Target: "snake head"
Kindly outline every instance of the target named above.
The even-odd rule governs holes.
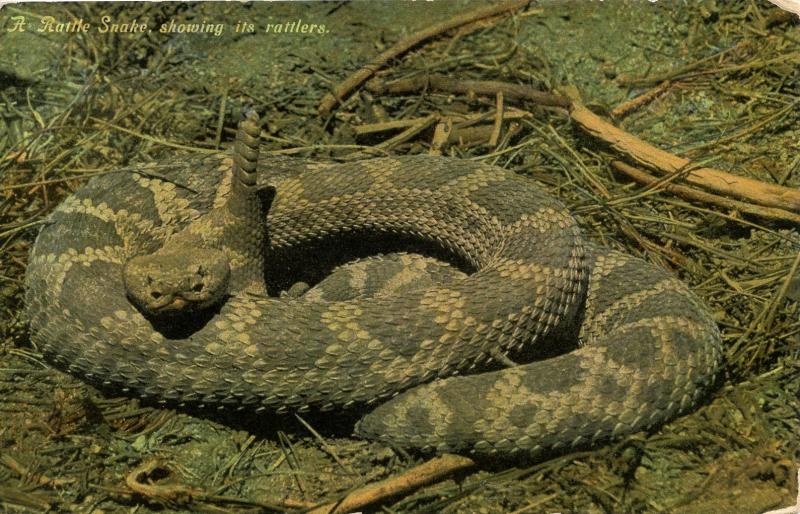
[[[170,316],[201,311],[221,303],[228,294],[231,273],[228,258],[222,251],[204,248],[185,248],[179,251],[160,250],[152,254],[135,257],[127,261],[123,269],[123,279],[129,299],[143,312],[158,317]]]

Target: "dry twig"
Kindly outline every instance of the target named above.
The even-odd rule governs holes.
[[[452,119],[445,120],[447,121],[440,122],[436,125],[432,141],[430,146],[429,153],[431,155],[437,156],[442,155],[442,152],[449,140],[450,135],[452,131]]]
[[[43,485],[59,487],[73,483],[77,480],[73,478],[65,479],[58,478],[56,479],[51,478],[45,474],[36,473],[31,471],[8,454],[3,454],[0,458],[1,462],[17,473],[20,477],[29,479],[38,484]]]
[[[399,475],[364,487],[352,492],[340,500],[311,509],[307,514],[337,514],[356,511],[364,507],[384,500],[393,497],[406,494],[418,488],[438,481],[454,473],[470,469],[475,466],[475,462],[470,458],[451,454],[443,454],[409,470]]]
[[[613,167],[639,183],[649,186],[657,184],[659,188],[688,200],[701,202],[740,212],[765,218],[787,221],[800,224],[800,215],[778,208],[761,206],[731,199],[685,186],[664,182],[659,184],[659,179],[639,169],[617,160],[611,162]]]
[[[437,74],[421,75],[407,79],[401,79],[390,82],[372,81],[367,84],[367,89],[376,94],[388,93],[393,94],[401,94],[413,92],[430,90],[450,93],[495,96],[500,92],[508,99],[529,100],[539,105],[568,108],[571,104],[570,99],[561,95],[536,90],[528,86],[498,81],[468,80],[460,80]]]
[[[621,118],[633,111],[651,102],[666,93],[673,84],[668,80],[665,81],[653,88],[627,101],[620,104],[611,111],[610,114],[612,118],[617,119]]]
[[[131,491],[149,499],[170,503],[178,501],[181,502],[188,502],[195,498],[204,496],[204,492],[199,489],[175,483],[163,484],[156,484],[149,478],[158,472],[163,472],[167,469],[160,464],[159,460],[154,459],[145,462],[138,466],[126,476],[126,484]]]
[[[790,220],[794,218],[791,212],[800,212],[800,191],[794,189],[728,173],[718,169],[707,167],[692,168],[692,162],[658,148],[607,122],[582,105],[579,100],[555,94],[541,92],[524,85],[512,84],[494,81],[462,81],[438,75],[429,75],[382,84],[375,82],[370,86],[374,92],[404,93],[429,89],[457,93],[473,93],[493,96],[500,92],[508,99],[528,100],[538,104],[566,108],[571,118],[587,133],[611,146],[614,150],[627,156],[641,165],[668,175],[682,173],[687,182],[714,192],[735,197],[757,205],[774,208],[778,210],[745,209],[740,201],[738,210],[755,214],[759,212],[768,213],[767,217]],[[715,197],[694,192],[695,200],[706,201]]]
[[[496,97],[496,115],[491,136],[488,144],[493,148],[497,146],[502,132],[504,117],[504,101],[502,92],[497,92]]]
[[[339,103],[345,99],[354,89],[367,80],[380,68],[384,66],[387,62],[423,42],[448,31],[478,20],[495,16],[520,9],[526,6],[530,0],[512,0],[504,3],[475,10],[455,16],[448,20],[417,32],[397,43],[379,55],[368,64],[358,70],[333,89],[331,93],[326,94],[320,103],[318,110],[321,115],[326,115]]]
[[[707,167],[691,169],[692,164],[689,160],[659,149],[602,119],[578,102],[574,102],[570,112],[571,118],[589,134],[607,143],[615,150],[629,157],[640,164],[665,174],[680,173],[687,170],[684,178],[688,182],[706,189],[752,202],[759,205],[800,212],[800,191],[791,188],[770,184]]]
[[[172,472],[170,468],[164,465],[157,459],[151,459],[138,466],[127,475],[125,481],[129,490],[148,501],[161,505],[191,505],[198,506],[202,504],[213,505],[232,505],[253,506],[271,510],[306,509],[313,507],[309,502],[293,499],[283,499],[267,502],[249,501],[231,497],[209,494],[203,489],[192,487],[175,482],[170,476]],[[118,491],[124,495],[127,491]]]

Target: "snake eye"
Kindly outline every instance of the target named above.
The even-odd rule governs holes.
[[[157,299],[161,298],[162,294],[160,292],[156,291],[152,291],[151,293],[151,297],[157,300]]]
[[[200,283],[198,283],[192,287],[192,291],[195,292],[201,292],[204,288],[204,284]]]

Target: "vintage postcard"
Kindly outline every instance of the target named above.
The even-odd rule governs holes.
[[[794,1],[363,0],[348,2],[21,2],[0,4],[0,502],[7,512],[606,513],[800,513],[800,10]]]

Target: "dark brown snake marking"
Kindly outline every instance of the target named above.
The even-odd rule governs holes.
[[[271,175],[262,181],[278,191],[268,213],[268,253],[339,237],[378,233],[419,238],[442,246],[474,267],[472,274],[412,289],[396,282],[395,293],[329,299],[314,290],[298,298],[270,298],[244,293],[231,297],[209,321],[192,333],[178,335],[159,332],[126,298],[121,267],[132,257],[156,252],[164,240],[212,208],[224,204],[231,187],[231,159],[216,155],[176,159],[165,169],[143,166],[140,172],[98,176],[62,203],[39,235],[28,264],[26,301],[32,340],[55,365],[86,379],[165,401],[281,412],[310,409],[338,409],[382,403],[357,424],[356,434],[402,446],[488,455],[518,455],[535,458],[546,452],[598,442],[659,424],[694,406],[712,382],[721,358],[719,330],[703,304],[680,281],[644,261],[587,243],[565,208],[531,181],[506,170],[469,161],[411,156],[326,165],[262,157],[257,167]],[[577,332],[584,346],[552,359],[481,374],[446,378],[484,363],[492,355]],[[366,281],[356,265],[349,273]],[[410,258],[410,266],[427,267]]]

